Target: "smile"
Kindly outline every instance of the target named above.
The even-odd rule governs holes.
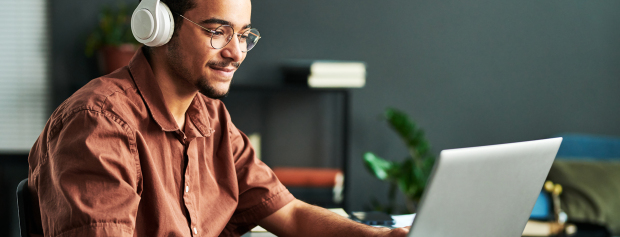
[[[233,75],[236,70],[236,68],[232,67],[223,67],[209,66],[210,69],[214,71],[215,71],[215,73],[227,78],[232,78]]]

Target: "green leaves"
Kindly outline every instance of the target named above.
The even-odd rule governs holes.
[[[394,167],[394,163],[390,162],[378,157],[372,153],[368,152],[364,154],[364,163],[367,169],[376,177],[381,180],[386,180],[390,176],[387,174],[393,172]]]
[[[429,155],[430,147],[427,140],[425,139],[423,130],[417,128],[415,123],[411,121],[407,115],[403,112],[399,110],[392,108],[388,108],[385,113],[385,117],[387,120],[390,126],[401,138],[405,143],[409,150],[412,157],[417,158],[427,157]]]
[[[430,152],[430,145],[424,136],[424,132],[415,125],[404,112],[389,107],[384,114],[387,121],[390,126],[399,136],[404,142],[409,152],[409,157],[407,157],[401,162],[394,162],[383,159],[370,152],[364,154],[364,163],[368,170],[378,179],[390,182],[392,187],[389,194],[390,206],[385,210],[394,210],[394,186],[397,186],[413,204],[418,202],[423,192],[434,164],[435,158]],[[413,213],[416,210],[408,210]]]

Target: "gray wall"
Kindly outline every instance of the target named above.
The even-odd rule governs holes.
[[[388,105],[404,110],[424,128],[436,153],[443,149],[545,138],[561,132],[575,132],[614,135],[620,135],[620,20],[619,1],[497,1],[493,0],[445,1],[418,0],[412,1],[367,1],[353,0],[331,1],[327,0],[293,1],[260,0],[253,2],[253,25],[260,29],[263,39],[249,55],[244,65],[236,75],[238,83],[276,83],[281,79],[276,65],[283,58],[339,59],[367,61],[368,66],[367,86],[352,91],[352,111],[351,151],[349,170],[354,171],[348,178],[351,184],[350,209],[359,211],[374,195],[384,200],[387,189],[385,184],[376,180],[365,172],[360,158],[364,151],[372,151],[383,157],[400,161],[406,154],[403,144],[378,116]]]
[[[434,150],[544,138],[563,132],[577,132],[620,136],[620,26],[620,1],[610,0],[577,1],[573,0],[504,1],[478,0],[460,1],[402,0],[398,1],[332,0],[294,1],[258,0],[253,2],[252,24],[259,29],[263,37],[236,74],[235,83],[246,85],[273,85],[282,82],[277,65],[283,59],[292,58],[359,60],[368,62],[367,86],[352,91],[349,170],[353,171],[347,178],[351,187],[350,210],[361,210],[373,195],[384,200],[388,189],[364,170],[361,160],[362,152],[372,151],[383,157],[398,160],[407,154],[401,142],[378,117],[388,105],[404,110],[425,129]],[[83,52],[85,37],[96,23],[98,7],[116,0],[96,1],[52,0],[52,45],[54,100],[56,106],[82,84],[98,75],[94,59],[86,59]],[[316,115],[331,110],[330,106],[307,105],[295,112],[281,112],[293,116],[309,109]],[[294,154],[302,148],[294,146],[283,146],[281,154]],[[325,100],[309,98],[320,105],[325,105]],[[318,132],[312,137],[319,139],[328,135]]]

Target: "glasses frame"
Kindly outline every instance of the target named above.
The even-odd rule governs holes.
[[[186,20],[201,28],[206,31],[211,33],[210,40],[210,45],[215,49],[220,49],[226,47],[233,37],[229,37],[227,41],[222,47],[218,48],[214,47],[213,44],[213,37],[217,32],[214,30],[210,30],[200,25],[180,14],[177,14]],[[238,36],[235,38],[240,39],[241,34],[243,33],[235,33],[234,29],[232,26],[228,25],[221,25],[217,27],[227,26],[231,28],[233,32],[232,36],[233,35],[234,35]],[[262,38],[259,34],[257,37],[258,37],[254,42],[255,44]],[[260,32],[255,28],[251,28],[246,30],[242,32],[245,32],[254,29],[260,34]],[[242,50],[242,52],[248,52],[256,46],[253,46],[252,48],[245,51]]]

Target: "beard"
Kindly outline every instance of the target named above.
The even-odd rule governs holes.
[[[216,91],[214,87],[209,84],[206,78],[202,77],[197,80],[196,80],[194,84],[198,88],[200,93],[210,98],[215,99],[220,99],[228,96],[229,90],[230,88],[223,92],[220,92]],[[231,79],[231,83],[232,85],[232,81]]]
[[[192,84],[197,88],[199,92],[208,97],[214,99],[220,99],[226,97],[228,94],[230,87],[225,91],[218,91],[211,85],[206,77],[202,75],[194,76],[184,62],[181,53],[180,53],[178,40],[173,36],[168,44],[168,62],[174,76],[179,79],[184,80]],[[208,61],[206,66],[215,66],[224,67],[231,65],[237,68],[240,66],[240,62],[234,62],[230,60],[226,61]]]

